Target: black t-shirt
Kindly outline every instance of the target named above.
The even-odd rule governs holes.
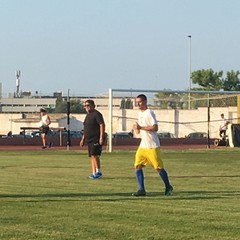
[[[100,124],[104,124],[104,120],[102,114],[98,111],[94,109],[94,110],[86,115],[84,122],[84,139],[85,143],[88,143],[93,142],[97,143],[99,142],[100,134]]]

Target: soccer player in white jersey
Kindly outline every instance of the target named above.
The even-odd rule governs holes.
[[[138,117],[138,122],[133,125],[134,132],[141,135],[141,141],[135,156],[135,161],[134,163],[136,179],[138,184],[138,191],[135,193],[133,193],[133,196],[145,196],[146,194],[144,183],[144,178],[143,169],[148,163],[156,170],[163,181],[165,185],[165,195],[168,196],[172,194],[173,188],[169,183],[168,174],[164,168],[163,163],[161,158],[160,145],[160,141],[157,135],[158,127],[157,120],[155,114],[152,110],[148,109],[147,102],[147,97],[143,94],[141,94],[136,97],[136,103],[140,110]]]

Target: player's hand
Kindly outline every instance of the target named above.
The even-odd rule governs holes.
[[[141,129],[140,125],[136,122],[137,123],[133,124],[133,129],[136,130],[140,130]]]

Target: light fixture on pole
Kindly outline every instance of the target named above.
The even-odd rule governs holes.
[[[192,108],[191,107],[191,98],[190,94],[192,82],[191,77],[191,35],[188,35],[189,41],[189,98],[188,109]]]

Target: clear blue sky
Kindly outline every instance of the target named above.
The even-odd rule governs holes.
[[[7,96],[8,92],[14,92],[16,88],[15,71],[19,69],[22,73],[21,78],[20,90],[24,91],[39,92],[43,94],[51,94],[55,91],[62,91],[66,94],[69,88],[71,94],[80,95],[94,95],[108,92],[108,88],[141,89],[161,89],[184,90],[188,88],[189,82],[189,39],[187,35],[191,35],[191,61],[192,71],[211,68],[215,71],[221,71],[240,70],[239,60],[240,56],[240,33],[239,29],[240,19],[240,0],[235,0],[0,0],[0,81],[3,86],[3,95]]]

